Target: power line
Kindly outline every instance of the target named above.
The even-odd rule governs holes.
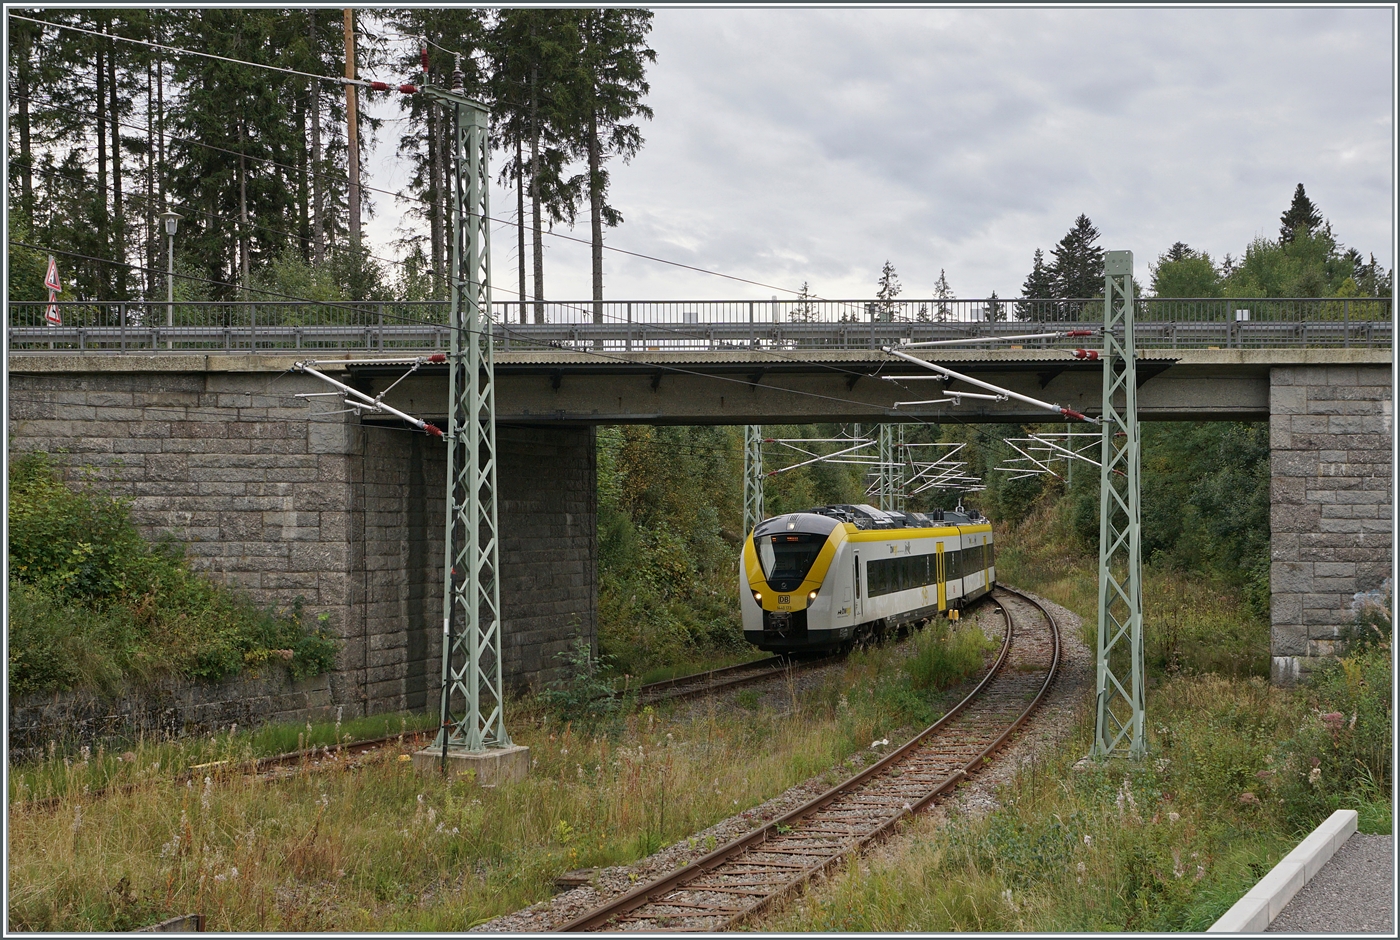
[[[365,80],[348,78],[343,76],[327,76],[294,69],[247,61],[205,52],[197,51],[83,28],[9,13],[10,18],[38,24],[43,26],[85,34],[181,54],[197,56],[214,60],[329,82],[339,85],[350,84],[370,88],[371,82]]]

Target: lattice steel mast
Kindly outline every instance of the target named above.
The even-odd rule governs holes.
[[[1100,546],[1098,614],[1096,726],[1092,755],[1102,759],[1126,749],[1130,757],[1141,758],[1146,754],[1141,584],[1140,443],[1137,409],[1134,328],[1134,306],[1131,251],[1112,251],[1105,254],[1103,410],[1100,479]]]
[[[906,502],[905,443],[905,429],[903,424],[884,423],[879,426],[879,457],[878,508],[887,511],[904,511]]]
[[[513,744],[505,728],[503,707],[493,343],[490,323],[488,109],[463,95],[460,62],[454,67],[451,92],[425,86],[420,91],[442,102],[451,118],[455,157],[451,182],[452,226],[450,301],[449,405],[443,619],[444,627],[440,731],[433,747],[442,747],[444,767],[449,749],[475,752]]]
[[[745,539],[765,517],[764,502],[764,476],[762,450],[762,425],[745,425],[744,430],[744,499],[743,534]]]

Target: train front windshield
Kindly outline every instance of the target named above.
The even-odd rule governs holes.
[[[765,578],[770,582],[783,581],[800,581],[804,579],[827,540],[825,535],[793,533],[784,533],[768,536],[759,536],[754,539]]]

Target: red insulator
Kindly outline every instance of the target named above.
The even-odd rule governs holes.
[[[398,86],[398,90],[402,93],[407,94],[414,94],[418,92],[419,88],[412,84],[405,83]]]
[[[1094,331],[1090,330],[1071,330],[1063,334],[1067,337],[1075,337],[1090,336],[1094,335]]]
[[[1100,357],[1097,351],[1079,348],[1075,350],[1073,354],[1075,358],[1087,360],[1096,360]]]
[[[427,74],[429,68],[428,59],[428,50],[426,44],[422,44],[420,47],[420,59],[425,80],[426,82]]]
[[[425,422],[422,429],[429,434],[440,438],[443,437],[443,433],[441,429],[430,423]]]
[[[372,81],[368,84],[371,90],[380,91],[386,91],[390,90],[390,86],[386,83],[381,81]]]
[[[1089,420],[1085,415],[1067,407],[1061,407],[1060,412],[1063,416],[1085,421]]]
[[[426,361],[430,363],[443,363],[447,361],[447,354],[437,353],[439,354],[434,354],[428,357]]]

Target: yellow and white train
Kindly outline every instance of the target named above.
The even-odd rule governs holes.
[[[741,560],[740,599],[746,639],[761,649],[777,652],[823,651],[960,608],[990,591],[996,582],[992,525],[976,511],[935,511],[931,514],[886,512],[867,505],[839,505],[770,518],[759,524],[745,541]]]

